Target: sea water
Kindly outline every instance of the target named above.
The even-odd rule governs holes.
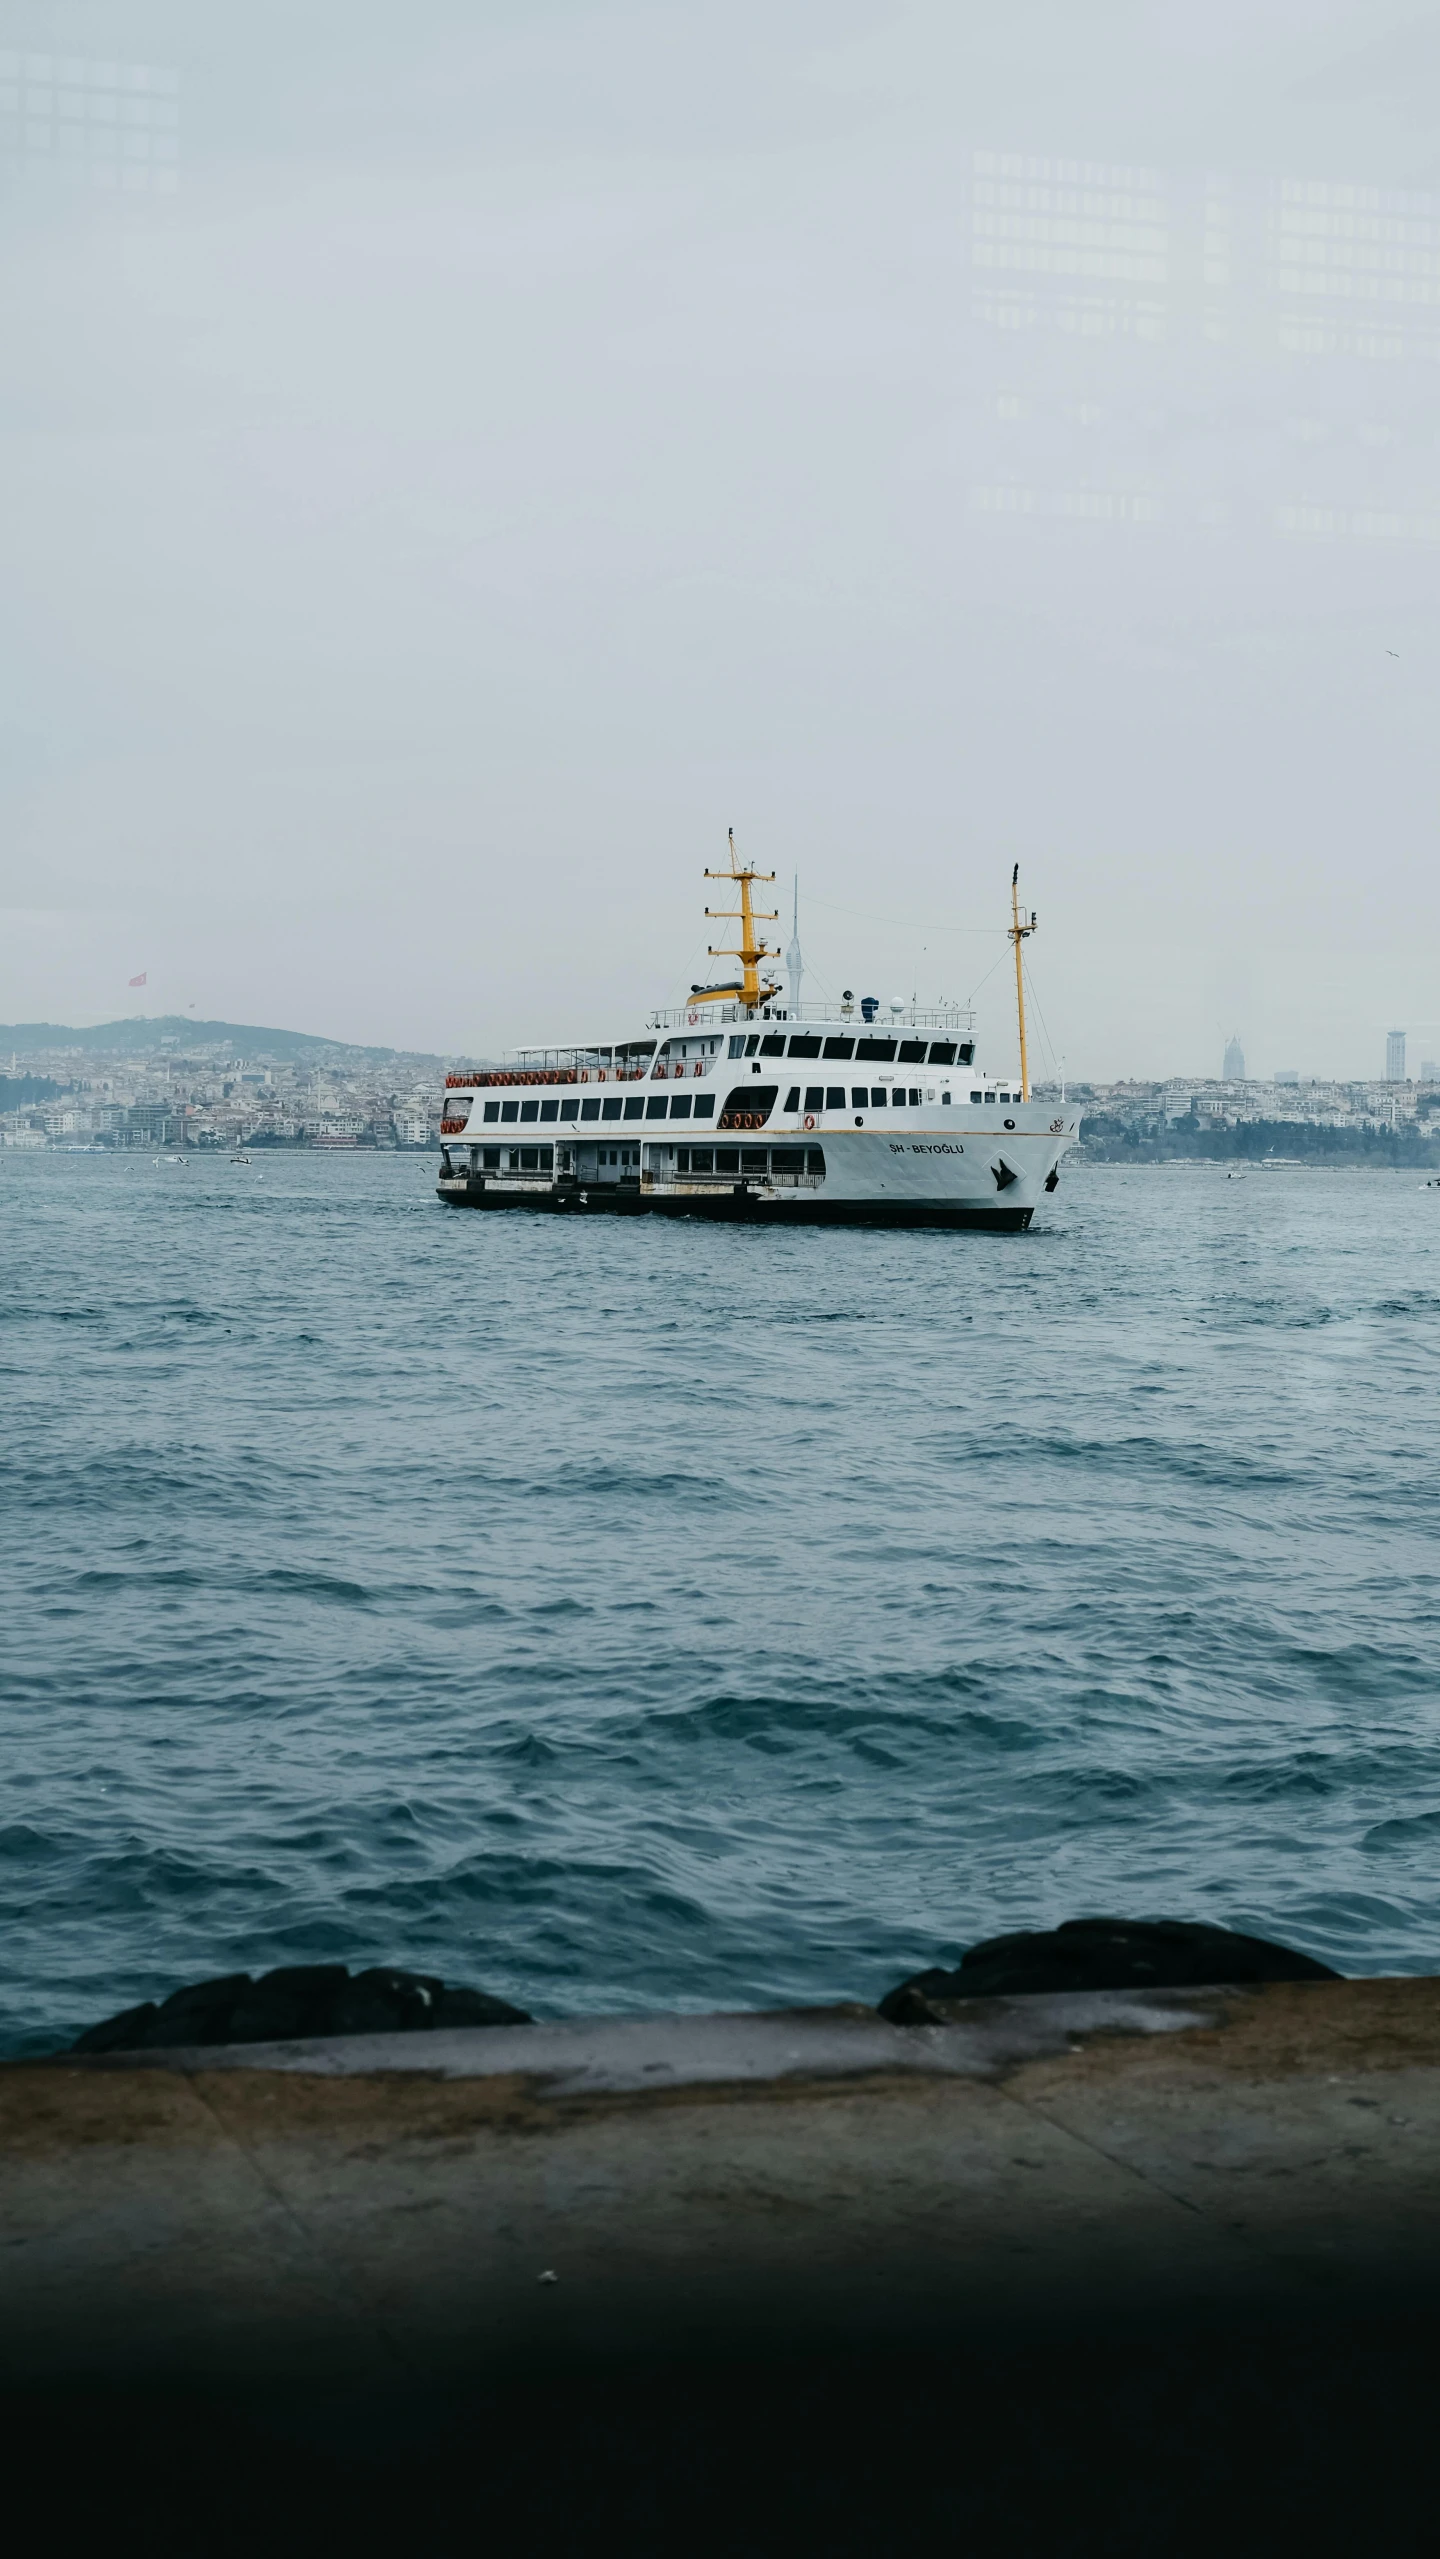
[[[1186,1915],[1269,1933],[1354,1973],[1440,1967],[1440,1199],[1410,1174],[1075,1167],[1027,1236],[749,1230],[692,1223],[453,1213],[436,1202],[431,1157],[256,1153],[255,1160],[0,1156],[0,1574],[0,2044],[42,2051],[120,2006],[208,1975],[296,1962],[399,1963],[488,1989],[542,2015],[865,1999],[992,1932],[1096,1912]]]

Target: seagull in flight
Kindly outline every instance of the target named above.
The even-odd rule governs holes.
[[[1390,655],[1395,658],[1398,658],[1399,653],[1391,649],[1387,648],[1385,653]]]

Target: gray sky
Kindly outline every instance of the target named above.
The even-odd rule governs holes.
[[[800,891],[807,989],[977,997],[984,1046],[997,1063],[1014,1045],[999,934],[1013,859],[1040,918],[1033,968],[1046,1029],[1072,1075],[1214,1071],[1238,1028],[1253,1072],[1379,1073],[1387,1023],[1410,1027],[1412,1064],[1440,1051],[1434,689],[1440,526],[1440,16],[1402,7],[1197,0],[924,0],[917,7],[741,0],[721,9],[330,0],[138,6],[11,8],[0,77],[0,330],[4,434],[0,1020],[184,1010],[455,1051],[611,1029],[705,973],[702,869],[726,835]]]

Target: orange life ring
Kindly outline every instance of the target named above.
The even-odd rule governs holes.
[[[807,1130],[813,1130],[816,1125],[816,1119],[814,1113],[805,1115],[803,1126]]]

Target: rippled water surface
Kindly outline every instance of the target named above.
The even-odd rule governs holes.
[[[254,1166],[12,1154],[0,1160],[4,1637],[0,1676],[0,2041],[39,2050],[122,2004],[207,1974],[306,1959],[405,1963],[491,1989],[543,2014],[861,1997],[991,1931],[1102,1909],[1194,1915],[1275,1933],[1351,1971],[1440,1967],[1440,1624],[1436,1537],[1440,1196],[1383,1173],[1076,1169],[1029,1237],[834,1234],[452,1213],[434,1202],[429,1158],[261,1159]]]

